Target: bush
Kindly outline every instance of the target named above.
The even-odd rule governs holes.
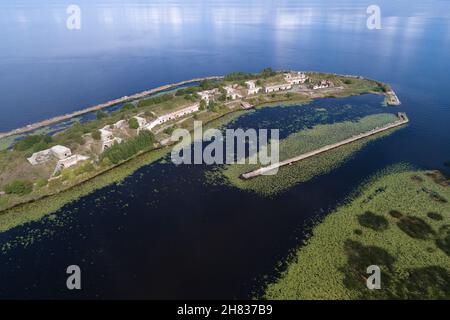
[[[142,131],[139,135],[119,144],[115,144],[103,152],[102,157],[102,164],[104,158],[108,158],[111,162],[111,163],[116,164],[121,161],[129,158],[139,152],[143,150],[147,149],[153,145],[154,141],[154,137],[152,133],[148,131]]]
[[[219,108],[217,103],[213,101],[209,101],[208,108],[209,111],[213,112],[217,112]]]
[[[227,81],[243,81],[254,78],[254,75],[250,74],[251,73],[238,72],[234,72],[224,76],[224,80]]]
[[[88,162],[76,168],[74,171],[77,176],[86,173],[93,172],[95,169],[94,165],[90,162]]]
[[[192,102],[196,102],[198,98],[198,95],[196,94],[187,94],[189,95],[185,95],[184,98],[184,99]]]
[[[199,86],[201,90],[210,90],[217,87],[217,81],[209,80],[204,80],[200,82]]]
[[[31,182],[23,180],[15,180],[5,186],[5,191],[7,194],[11,194],[24,195],[28,194],[32,191],[33,187]]]
[[[342,82],[344,82],[344,84],[351,85],[349,84],[353,84],[352,83],[351,79],[346,79]]]
[[[188,94],[195,94],[202,89],[199,88],[201,87],[195,86],[191,86],[189,87],[178,89],[176,93],[175,94],[176,96],[180,96]]]
[[[128,124],[130,129],[137,129],[139,128],[139,124],[137,119],[136,118],[132,118],[128,120]]]
[[[43,141],[41,141],[33,146],[32,150],[33,154],[34,152],[38,152],[49,148],[50,147],[49,144],[42,140]]]
[[[108,115],[106,112],[101,111],[97,111],[96,116],[97,119],[100,120],[105,118],[109,116]]]
[[[93,139],[96,140],[100,140],[101,138],[101,134],[99,130],[94,130],[91,134]]]
[[[268,78],[276,75],[276,73],[273,69],[269,67],[270,68],[267,68],[263,69],[260,73],[260,77],[264,78]]]
[[[172,127],[169,127],[165,129],[164,130],[163,132],[168,135],[171,135],[174,131],[176,128],[175,126],[170,126]]]
[[[123,105],[122,110],[130,110],[136,108],[136,106],[132,103],[125,103],[127,104]]]
[[[29,135],[22,140],[17,142],[14,146],[14,149],[18,151],[24,151],[34,147],[33,150],[38,150],[33,152],[35,152],[43,150],[47,148],[48,146],[53,140],[51,136],[43,135]]]

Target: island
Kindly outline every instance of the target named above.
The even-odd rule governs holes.
[[[0,231],[6,230],[12,226],[35,219],[77,198],[105,185],[118,181],[142,166],[159,159],[171,150],[171,134],[175,128],[193,129],[194,121],[201,121],[205,124],[216,125],[228,121],[235,116],[253,109],[279,104],[303,104],[319,98],[339,98],[370,93],[385,96],[385,105],[399,105],[400,101],[391,87],[387,84],[360,76],[344,75],[316,72],[304,72],[287,70],[277,71],[267,68],[256,74],[237,72],[219,77],[209,77],[185,81],[117,99],[67,115],[57,117],[1,134],[0,140],[12,138],[16,135],[26,135],[8,145],[0,152]],[[391,117],[368,119],[366,125],[361,125],[361,131],[352,133],[359,136],[344,144],[348,144],[355,140],[360,140],[382,131],[376,126],[396,126],[407,122],[406,114],[401,114],[399,120]],[[95,112],[95,119],[82,122],[74,121],[62,130],[52,134],[45,134],[45,126]],[[107,109],[120,104],[112,111]],[[336,144],[340,141],[329,141]],[[368,134],[367,130],[375,130]],[[377,123],[372,127],[367,125]]]

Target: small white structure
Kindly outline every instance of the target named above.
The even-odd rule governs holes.
[[[31,157],[27,158],[27,160],[31,163],[29,164],[35,165],[44,163],[48,161],[53,157],[55,157],[60,160],[68,157],[71,156],[71,150],[65,146],[57,145],[51,148],[34,153]]]
[[[216,88],[213,89],[199,92],[198,93],[198,94],[202,100],[207,101],[205,102],[209,103],[209,101],[214,99],[214,95],[218,93],[218,89]]]
[[[292,85],[287,83],[283,84],[280,84],[269,86],[264,87],[265,93],[269,93],[279,91],[289,90],[292,89]]]
[[[245,82],[248,88],[247,93],[248,95],[252,95],[257,93],[263,88],[261,87],[256,86],[256,81],[252,80],[251,81],[247,81]]]
[[[54,176],[57,172],[62,170],[62,169],[71,167],[76,165],[78,162],[87,160],[90,158],[89,157],[77,154],[71,156],[61,160],[59,160],[54,170],[53,174]]]
[[[195,103],[194,105],[181,109],[165,115],[159,117],[155,120],[147,124],[144,128],[144,129],[148,130],[152,130],[154,127],[158,125],[174,119],[176,119],[189,114],[199,111],[200,105],[199,103]]]
[[[110,126],[105,126],[105,127],[99,130],[101,135],[101,144],[102,144],[101,148],[101,152],[104,152],[105,150],[113,145],[117,142],[117,143],[121,143],[122,141],[123,140],[117,137],[114,137],[113,133],[108,129],[106,128]]]
[[[321,80],[321,81],[318,85],[314,85],[313,88],[315,90],[319,89],[328,88],[334,86],[334,85],[331,81],[327,80]]]
[[[233,100],[240,98],[242,98],[242,97],[236,90],[236,89],[231,86],[225,86],[224,89],[226,92],[226,96],[232,99]]]
[[[64,146],[60,145],[57,145],[51,148],[50,149],[55,156],[59,159],[63,159],[68,157],[71,156],[71,150],[68,148]]]
[[[114,124],[113,123],[113,127],[116,129],[120,129],[123,128],[127,126],[127,121],[125,120],[120,120]]]
[[[292,85],[297,84],[301,84],[305,83],[308,78],[305,74],[301,72],[298,72],[294,74],[290,73],[285,74],[285,79],[288,83]]]

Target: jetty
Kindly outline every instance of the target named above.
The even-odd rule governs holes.
[[[241,101],[241,105],[242,109],[246,110],[254,108],[254,105],[251,104],[247,102],[243,101]]]
[[[315,156],[342,146],[365,138],[376,134],[396,127],[401,126],[409,122],[409,120],[406,113],[398,113],[398,120],[395,121],[382,127],[378,127],[369,131],[353,136],[349,138],[333,144],[327,145],[318,149],[311,151],[289,159],[264,167],[255,170],[241,175],[242,179],[246,180],[257,177],[257,176],[264,175],[269,172],[284,166],[293,164],[294,163]]]
[[[210,77],[205,77],[188,80],[173,84],[164,85],[153,89],[144,91],[129,96],[125,96],[107,102],[70,113],[58,116],[19,128],[6,132],[0,133],[0,139],[17,134],[23,134],[43,127],[61,122],[78,116],[96,111],[122,103],[129,102],[134,100],[141,99],[153,94],[172,89],[185,85],[206,80],[214,80],[224,78],[221,76],[212,76]]]

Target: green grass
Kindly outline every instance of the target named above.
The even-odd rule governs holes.
[[[279,169],[277,175],[261,176],[248,180],[244,180],[240,178],[241,174],[254,170],[262,165],[240,164],[227,165],[223,167],[221,171],[231,185],[266,196],[273,196],[301,182],[304,182],[318,175],[328,172],[342,164],[365,145],[370,142],[385,136],[395,131],[391,130],[345,145],[316,156]],[[357,134],[394,121],[397,118],[391,114],[378,114],[365,117],[356,122],[347,121],[338,123],[323,125],[318,125],[310,129],[303,130],[292,134],[280,141],[280,161],[314,150],[323,146],[343,140]]]
[[[286,269],[277,280],[268,284],[265,290],[264,298],[273,299],[385,299],[389,298],[408,299],[450,298],[450,189],[422,171],[414,171],[409,167],[400,165],[380,173],[360,189],[353,199],[330,214],[312,230],[312,235],[290,258]],[[368,290],[365,281],[367,276],[366,269],[370,265],[378,265],[381,269],[381,290]],[[439,201],[424,190],[430,190],[449,201]],[[442,219],[429,218],[429,212],[440,215]],[[371,217],[364,216],[371,211]]]

